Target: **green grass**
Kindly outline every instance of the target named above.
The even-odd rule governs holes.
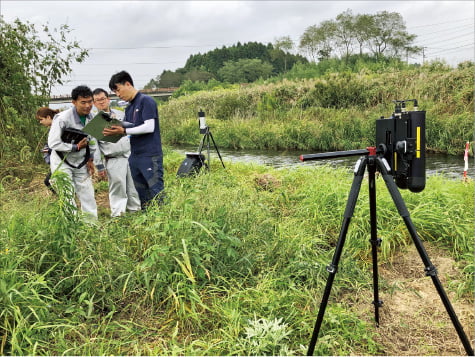
[[[226,170],[217,161],[212,163],[211,171],[192,178],[175,178],[182,156],[167,149],[165,159],[167,204],[161,207],[153,206],[146,212],[113,219],[104,214],[97,225],[87,224],[69,213],[66,194],[62,200],[10,184],[1,194],[0,231],[0,312],[1,355],[305,355],[327,274],[325,267],[331,261],[352,179],[351,171],[323,166],[275,169],[253,164],[226,163]],[[365,178],[350,227],[346,244],[315,353],[319,355],[382,354],[384,349],[375,341],[373,323],[351,308],[353,300],[363,292],[371,290],[368,196]],[[466,268],[459,279],[449,282],[451,288],[458,291],[460,298],[470,298],[473,287],[473,233],[471,216],[473,212],[473,184],[430,177],[425,190],[418,194],[402,192],[421,239],[438,245]],[[382,180],[377,179],[378,230],[384,239],[380,259],[387,263],[399,249],[411,242]],[[270,186],[257,184],[264,173],[274,178]]]
[[[347,150],[375,145],[375,121],[381,117],[389,118],[395,109],[392,100],[417,99],[421,110],[426,111],[426,130],[427,148],[434,151],[455,154],[463,153],[466,141],[473,141],[473,64],[453,69],[435,70],[431,65],[408,69],[394,69],[379,73],[363,67],[358,73],[345,72],[324,74],[310,78],[257,83],[244,87],[198,92],[170,100],[159,107],[163,142],[169,145],[180,144],[192,144],[199,141],[199,133],[197,129],[197,112],[202,109],[206,114],[209,125],[220,140],[220,146],[224,148],[255,149],[290,149],[332,151],[337,150]],[[409,105],[408,110],[414,109]]]

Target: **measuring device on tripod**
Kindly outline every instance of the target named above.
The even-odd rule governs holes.
[[[199,132],[203,135],[198,148],[198,152],[191,152],[185,153],[186,157],[178,169],[177,176],[182,177],[186,177],[196,175],[204,166],[209,172],[210,168],[210,149],[211,141],[224,169],[225,166],[218,148],[209,127],[206,123],[205,113],[200,109],[198,116]],[[202,152],[205,147],[207,151],[207,158]]]
[[[380,172],[394,203],[408,230],[425,267],[424,271],[432,280],[435,287],[465,349],[467,355],[474,356],[473,348],[462,327],[437,275],[437,270],[430,260],[412,222],[409,212],[397,187],[415,192],[421,192],[425,187],[425,111],[419,111],[416,99],[393,101],[395,105],[395,111],[389,119],[382,117],[376,121],[376,142],[377,146],[359,150],[342,151],[305,155],[300,156],[300,161],[316,160],[347,156],[363,156],[357,161],[354,171],[354,179],[349,193],[342,224],[332,261],[326,268],[329,274],[311,339],[306,355],[313,355],[334,279],[336,274],[349,226],[352,218],[366,168],[368,169],[370,218],[373,271],[373,283],[375,322],[379,327],[379,309],[383,303],[379,298],[377,252],[382,240],[377,237],[376,206],[376,171]],[[405,102],[412,102],[414,106],[414,111],[407,111]]]

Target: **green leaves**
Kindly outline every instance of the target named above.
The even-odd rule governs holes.
[[[72,30],[67,25],[63,25],[58,29],[50,29],[47,23],[39,29],[29,22],[24,23],[18,19],[9,24],[0,16],[0,77],[2,81],[0,88],[0,115],[2,119],[12,120],[10,112],[14,112],[14,118],[20,116],[21,120],[13,122],[13,129],[2,124],[0,128],[0,135],[3,141],[0,151],[0,158],[13,157],[20,146],[35,144],[39,138],[37,127],[34,116],[37,107],[48,103],[51,89],[54,85],[63,83],[63,78],[72,72],[71,64],[75,62],[81,62],[88,56],[88,51],[80,47],[79,43],[68,39]]]
[[[11,96],[28,95],[48,97],[52,86],[61,82],[63,77],[71,72],[71,63],[76,62],[81,62],[88,56],[88,51],[79,47],[79,42],[67,40],[72,30],[66,25],[61,25],[59,29],[50,29],[47,23],[41,29],[37,29],[34,24],[28,22],[24,23],[17,19],[10,23],[6,23],[2,17],[0,21],[1,26],[0,39],[0,70],[3,78],[7,79],[2,87],[0,94]],[[25,89],[20,93],[16,92],[19,87]]]
[[[353,15],[352,10],[347,10],[337,16],[335,20],[326,20],[317,25],[308,26],[300,38],[299,48],[314,60],[322,60],[335,56],[339,52],[343,54],[342,58],[354,54],[353,48],[359,48],[359,53],[372,53],[378,57],[385,54],[399,58],[410,53],[417,53],[421,51],[421,47],[411,46],[417,36],[408,33],[403,19],[399,13],[383,11],[375,14],[361,14]]]

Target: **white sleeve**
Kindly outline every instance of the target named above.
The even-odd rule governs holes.
[[[155,128],[155,119],[148,119],[144,121],[144,123],[136,127],[130,128],[126,128],[124,132],[128,135],[138,135],[150,133],[153,133]]]
[[[63,130],[66,126],[63,116],[59,117],[55,116],[52,123],[49,133],[48,138],[48,144],[49,148],[56,151],[67,152],[73,152],[73,144],[69,143],[66,143],[62,141],[61,137]]]

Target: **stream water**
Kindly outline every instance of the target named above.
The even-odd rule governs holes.
[[[229,161],[253,162],[277,168],[296,167],[303,165],[331,165],[337,167],[353,168],[358,158],[357,156],[323,160],[315,160],[303,162],[299,161],[299,156],[303,154],[313,154],[314,152],[281,151],[265,150],[239,150],[221,149],[218,144],[218,149],[222,157],[224,162]],[[456,156],[441,154],[426,154],[426,176],[439,174],[454,179],[460,179],[463,177],[464,165],[463,155]],[[198,150],[198,146],[177,146],[173,148],[176,151],[185,154],[185,152],[195,152]],[[470,177],[475,178],[475,160],[473,157],[469,159],[469,168],[466,174]],[[212,145],[210,148],[210,160],[219,160],[216,150]],[[207,155],[206,148],[201,152]]]
[[[253,162],[277,168],[283,168],[296,167],[304,165],[329,165],[337,167],[353,168],[359,156],[344,157],[322,160],[314,160],[303,162],[299,161],[299,156],[303,154],[313,154],[314,152],[281,151],[265,150],[236,150],[222,149],[217,146],[225,165],[226,161],[249,162]],[[426,154],[426,175],[442,175],[454,179],[463,179],[464,163],[463,155],[458,156],[439,154]],[[187,152],[198,152],[198,146],[177,146],[172,149],[184,155]],[[469,162],[468,176],[474,178],[475,176],[475,170],[474,159],[470,157]],[[210,149],[210,161],[220,160],[216,150],[211,144]],[[201,152],[207,156],[207,150],[205,147]]]

